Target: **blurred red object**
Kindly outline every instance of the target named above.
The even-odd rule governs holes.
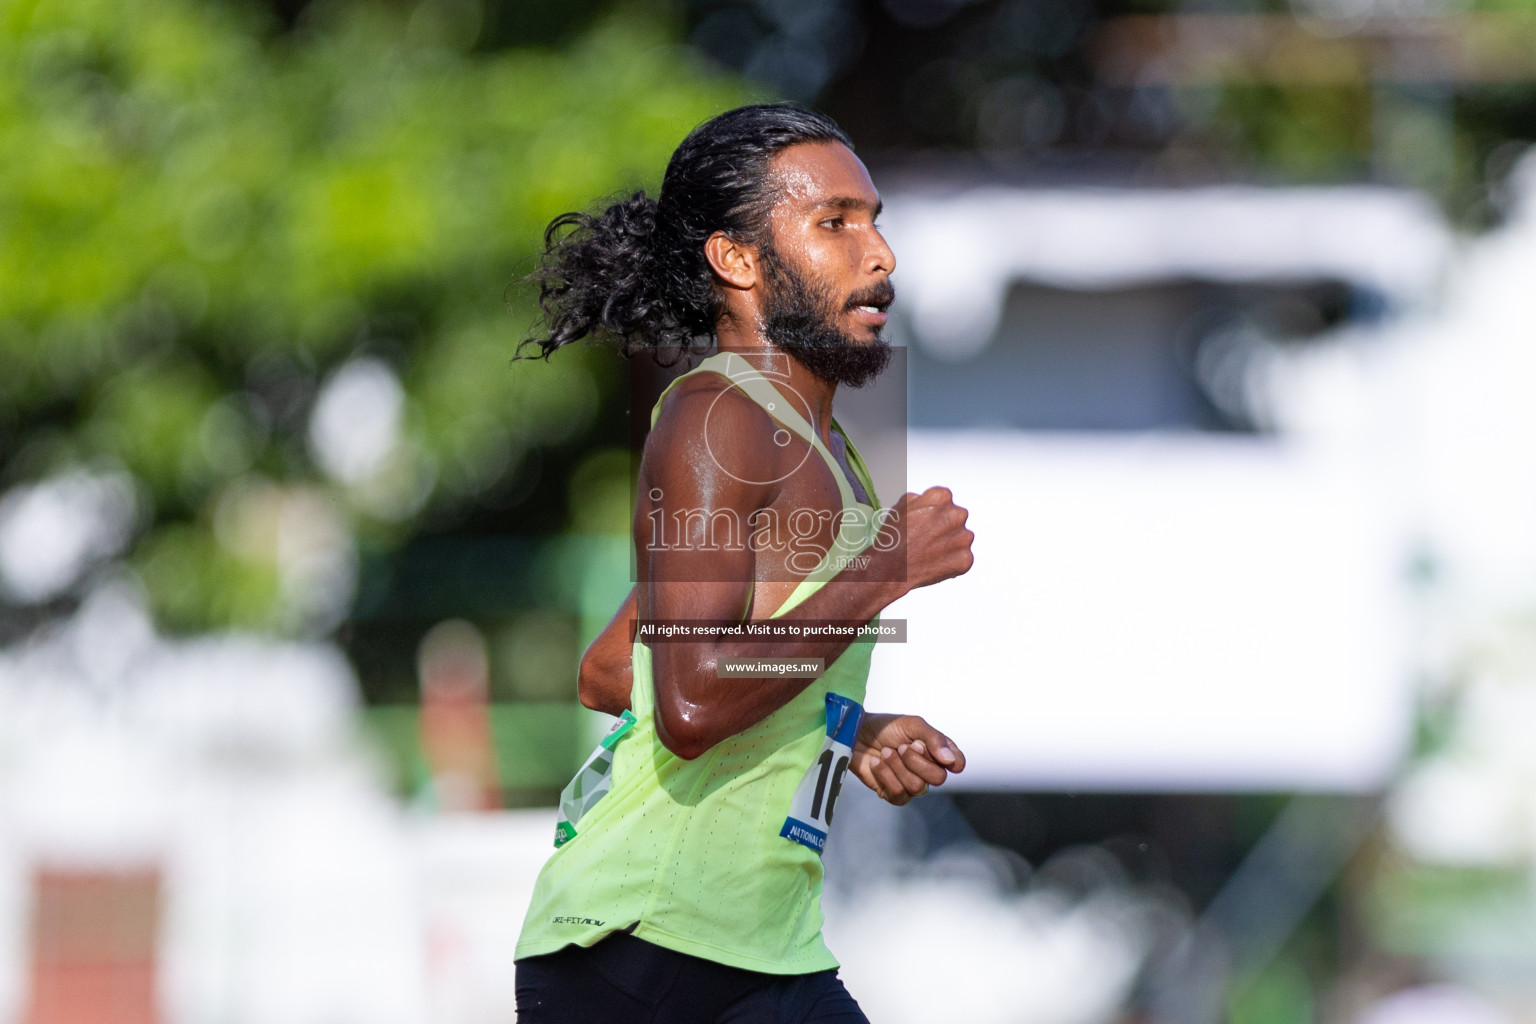
[[[160,911],[161,878],[158,871],[69,871],[43,868],[34,872],[30,988],[24,1024],[157,1024],[161,1020],[156,989],[156,951]]]
[[[421,725],[423,749],[431,772],[434,796],[439,809],[445,811],[479,811],[499,809],[502,800],[489,717],[489,664],[482,635],[469,623],[451,620],[434,627],[422,641],[419,657],[421,688]]]

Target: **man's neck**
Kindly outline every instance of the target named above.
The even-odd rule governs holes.
[[[809,404],[814,427],[824,443],[830,445],[832,409],[837,384],[818,378],[789,353],[771,342],[760,330],[747,330],[722,322],[717,333],[719,351],[735,352],[776,383],[782,381]]]

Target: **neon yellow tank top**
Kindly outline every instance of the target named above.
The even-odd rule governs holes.
[[[581,817],[577,834],[554,852],[539,876],[515,954],[517,959],[553,952],[569,944],[588,946],[621,929],[657,945],[740,968],[775,974],[809,973],[839,966],[821,938],[822,863],[816,851],[780,833],[791,830],[786,818],[801,780],[813,771],[828,734],[829,692],[862,704],[873,643],[858,640],[791,701],[748,729],[724,740],[690,762],[664,748],[656,733],[650,648],[634,643],[631,706],[636,722],[612,750],[611,790]],[[867,468],[850,441],[847,458],[874,506],[858,504],[846,477],[814,431],[764,375],[733,353],[718,353],[684,376],[713,371],[729,378],[782,425],[807,438],[833,471],[845,510],[861,510],[863,515],[847,515],[835,544],[771,618],[790,611],[841,570],[832,553],[863,552],[875,537],[877,500]],[[652,412],[655,422],[673,381]]]

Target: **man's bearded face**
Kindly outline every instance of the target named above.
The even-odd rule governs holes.
[[[777,253],[770,240],[760,247],[760,257],[768,283],[764,328],[767,339],[796,358],[811,373],[825,382],[860,389],[881,374],[891,360],[891,345],[875,331],[873,339],[861,343],[838,325],[844,316],[858,306],[873,306],[883,309],[894,301],[894,289],[888,279],[838,301],[828,290],[808,281]]]

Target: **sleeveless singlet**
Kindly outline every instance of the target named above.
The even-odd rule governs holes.
[[[570,944],[588,946],[621,929],[656,945],[740,968],[774,974],[810,973],[839,966],[821,938],[822,864],[818,852],[781,834],[798,786],[817,762],[828,734],[829,692],[862,704],[873,642],[855,642],[796,697],[751,727],[725,739],[691,762],[675,756],[662,745],[655,729],[651,650],[639,641],[633,647],[632,727],[612,748],[611,789],[581,817],[577,834],[554,852],[539,876],[515,954],[517,959],[553,952]],[[848,441],[848,459],[873,505],[857,503],[846,476],[815,432],[767,376],[733,353],[718,353],[686,375],[713,372],[727,377],[782,425],[807,439],[833,472],[843,502],[842,526],[832,547],[771,618],[791,610],[841,570],[838,556],[867,550],[878,529],[877,500],[865,462]],[[681,376],[662,395],[651,415],[654,426],[664,401]]]

